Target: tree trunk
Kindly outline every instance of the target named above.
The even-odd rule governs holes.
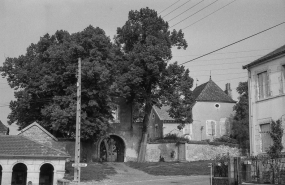
[[[150,95],[146,97],[145,113],[143,121],[142,134],[141,138],[140,147],[138,155],[138,162],[145,162],[146,147],[147,143],[148,135],[149,123],[149,119],[152,107],[151,96]]]

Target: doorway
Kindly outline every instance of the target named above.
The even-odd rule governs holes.
[[[0,164],[0,185],[1,185],[2,179],[2,166]]]
[[[123,139],[120,137],[115,135],[111,135],[111,136],[102,140],[99,146],[100,146],[100,157],[101,161],[110,162],[124,162],[125,145]]]
[[[13,168],[12,175],[12,180],[11,185],[26,185],[27,175],[27,167],[26,165],[22,163],[20,163],[16,164]]]
[[[53,165],[52,165],[48,163],[44,164],[43,164],[40,169],[40,172],[39,185],[53,185],[53,179],[54,169]]]

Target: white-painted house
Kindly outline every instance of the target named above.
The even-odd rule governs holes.
[[[271,130],[270,129],[270,124],[272,120],[277,121],[275,120],[281,119],[283,126],[285,126],[285,44],[283,46],[256,60],[247,65],[243,66],[243,68],[248,70],[249,103],[249,120],[250,142],[250,151],[251,155],[257,155],[263,153],[265,153],[269,146],[271,145],[272,141],[267,131]],[[285,145],[285,137],[283,137],[283,145]]]

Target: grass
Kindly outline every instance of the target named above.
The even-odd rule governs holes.
[[[151,175],[162,176],[170,176],[183,175],[187,176],[192,175],[208,175],[210,174],[209,163],[212,161],[196,161],[194,162],[185,162],[181,163],[177,162],[149,162],[145,163],[129,162],[126,163],[129,167],[137,169],[145,172]]]
[[[103,163],[88,163],[87,167],[81,168],[81,181],[100,181],[104,179],[107,179],[107,175],[115,175],[116,173],[116,171],[111,167]],[[74,169],[71,162],[67,162],[69,163],[66,163],[66,168],[65,179],[72,180],[74,179]]]

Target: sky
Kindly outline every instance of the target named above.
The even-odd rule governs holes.
[[[285,0],[104,0],[20,0],[0,0],[0,66],[2,66],[6,57],[18,57],[25,54],[27,47],[32,43],[37,43],[42,35],[48,33],[52,35],[58,30],[65,30],[71,33],[80,32],[89,25],[102,28],[112,41],[118,27],[122,27],[127,20],[129,11],[148,7],[157,11],[165,20],[169,22],[170,29],[182,30],[188,45],[187,50],[173,48],[173,57],[170,63],[176,61],[181,64],[200,56],[242,39],[285,21]],[[236,90],[239,82],[243,82],[247,80],[247,71],[242,69],[242,66],[253,61],[285,44],[285,23],[277,27],[241,42],[207,56],[206,56],[183,65],[190,70],[190,76],[195,80],[194,87],[208,81],[211,73],[211,78],[220,88],[225,89],[225,83],[230,83],[234,100],[238,100],[238,94]],[[0,120],[7,125],[7,117],[10,112],[8,104],[14,97],[13,91],[8,85],[6,79],[0,78]],[[16,126],[14,124],[10,126],[11,133],[15,133]]]

